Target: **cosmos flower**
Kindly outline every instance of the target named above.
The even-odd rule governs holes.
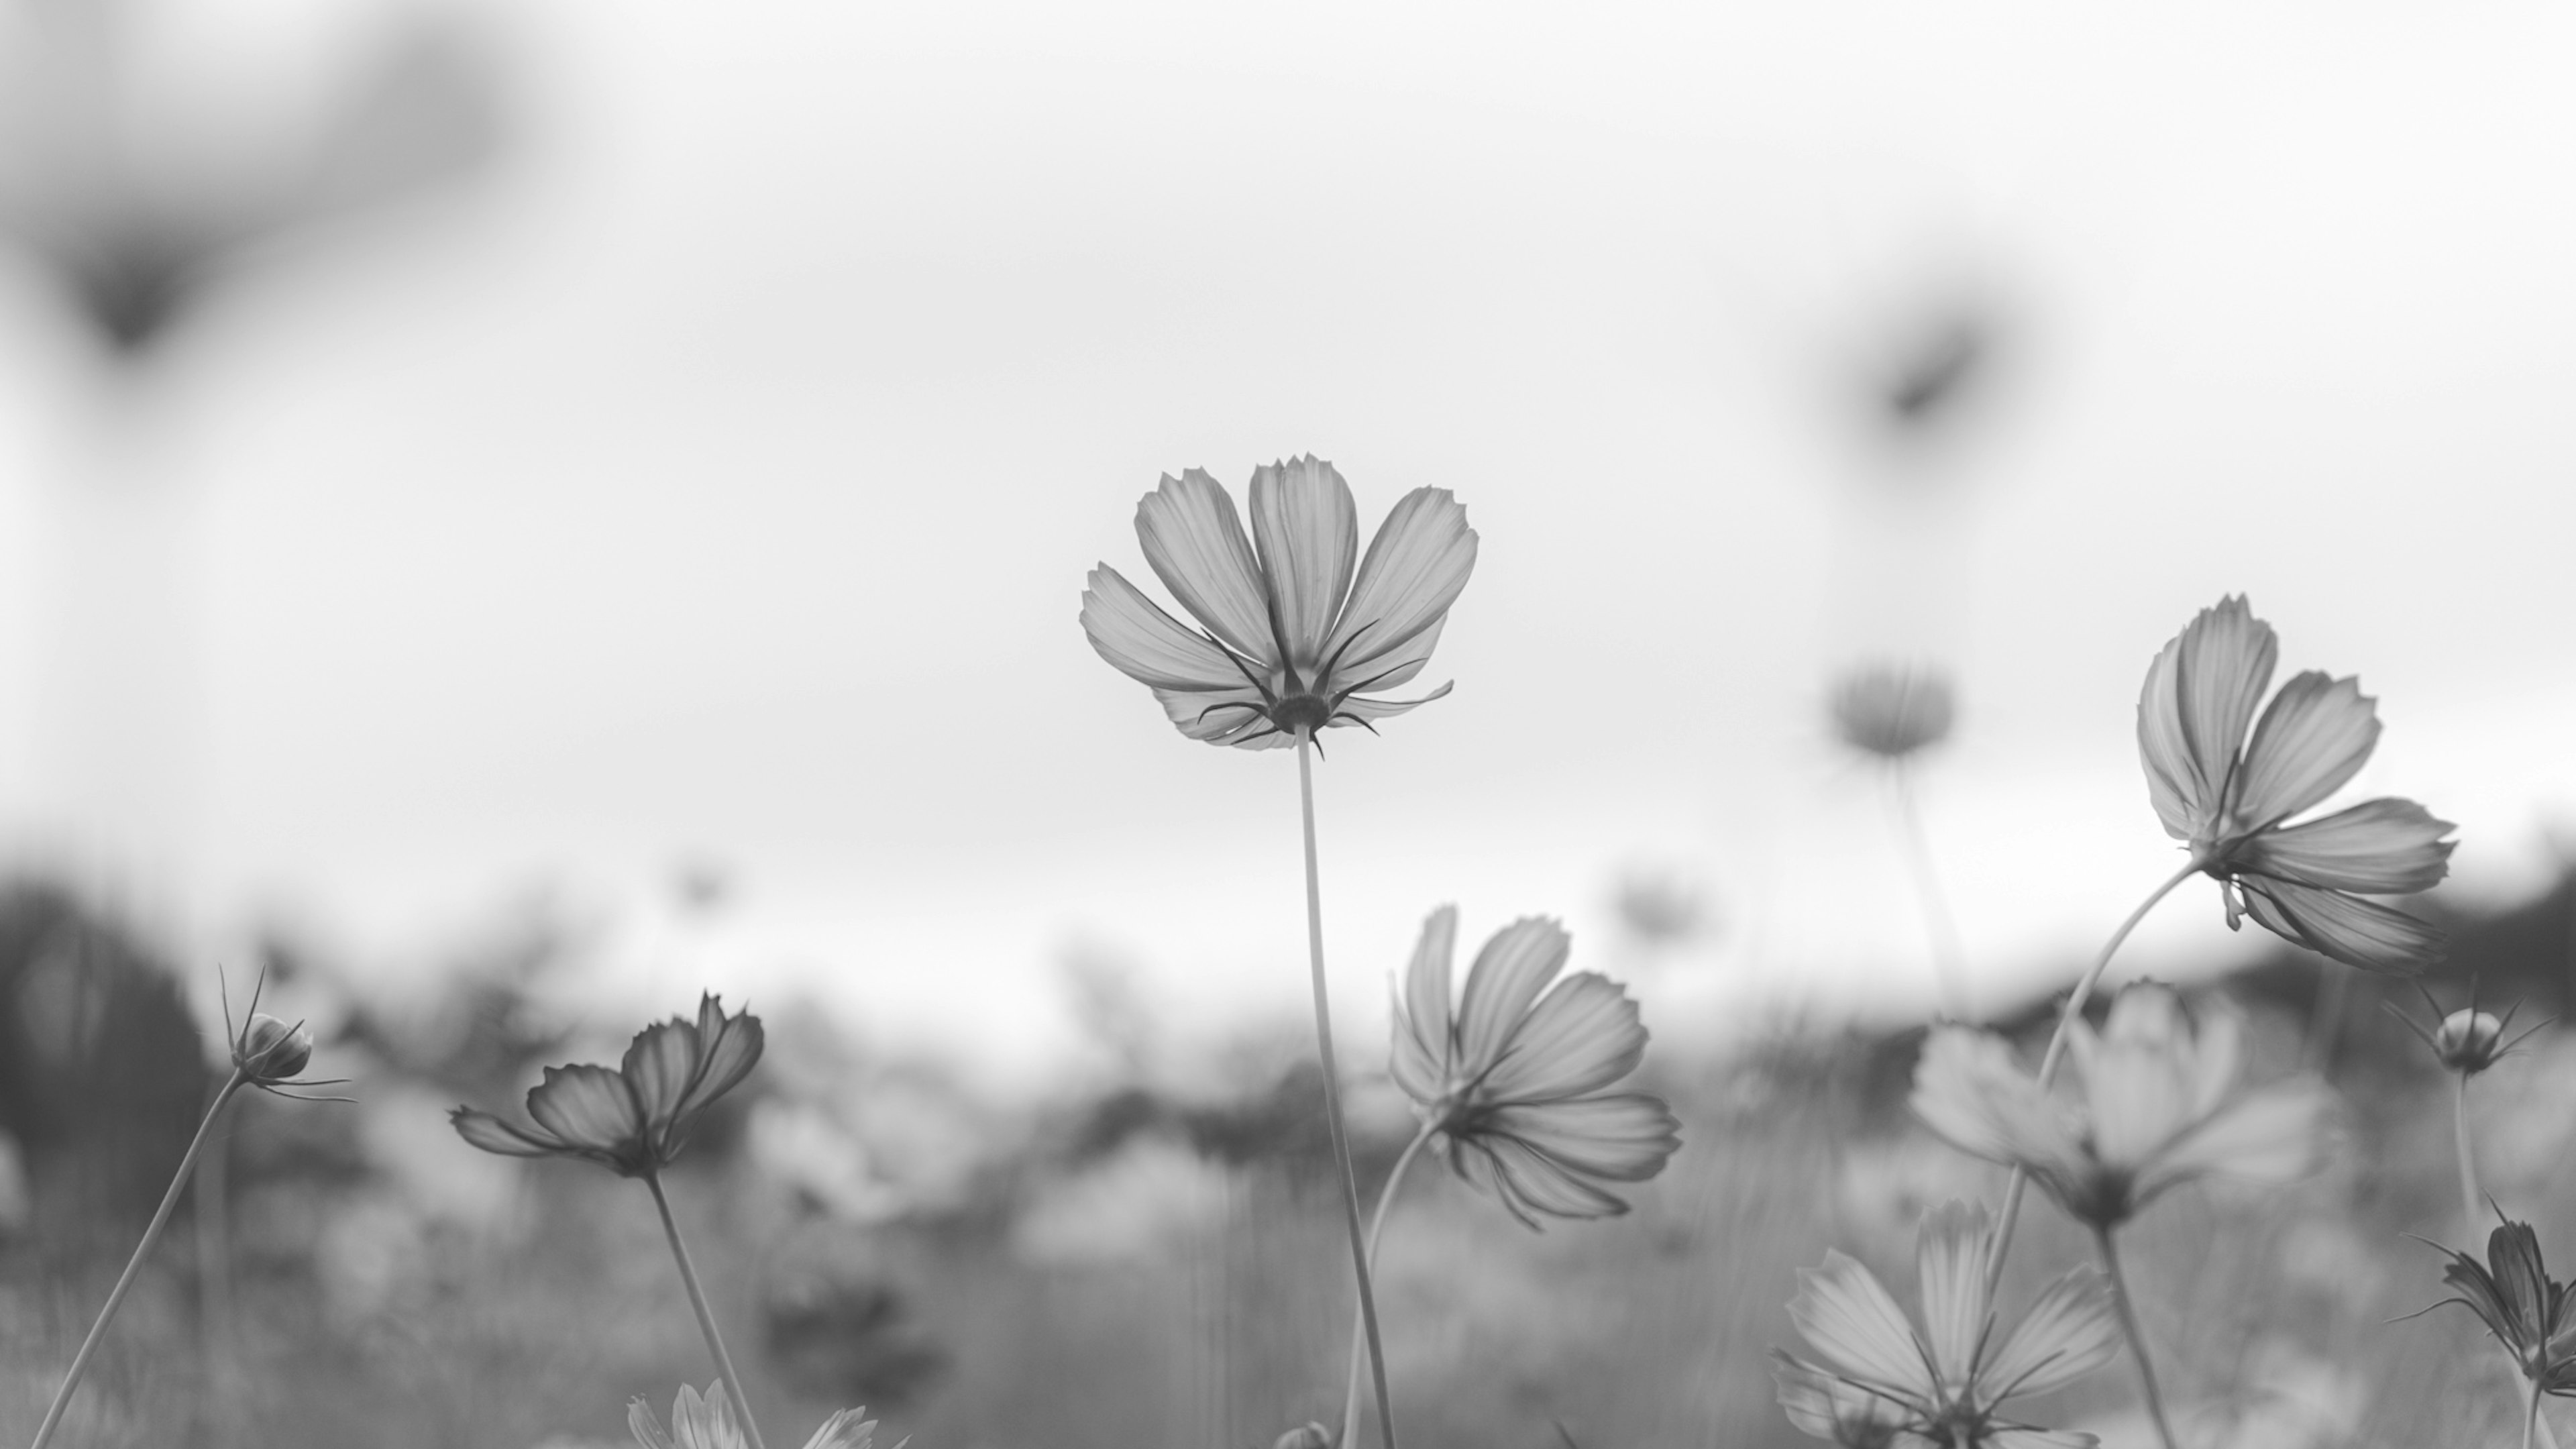
[[[2432,1306],[2458,1303],[2472,1310],[2510,1356],[2525,1379],[2543,1393],[2576,1397],[2576,1293],[2547,1276],[2534,1230],[2527,1224],[2505,1220],[2490,1233],[2485,1265],[2463,1252],[2442,1248],[2452,1258],[2442,1276],[2459,1293]]]
[[[690,1386],[683,1384],[675,1401],[671,1431],[667,1435],[644,1399],[630,1400],[629,1427],[642,1449],[749,1449],[750,1441],[741,1426],[723,1383],[718,1381],[702,1397]],[[869,1449],[876,1421],[862,1419],[864,1409],[838,1411],[826,1420],[807,1443],[804,1449]]]
[[[1461,1175],[1492,1192],[1523,1224],[1538,1228],[1537,1215],[1581,1219],[1623,1214],[1629,1205],[1597,1184],[1642,1182],[1655,1176],[1679,1144],[1678,1123],[1661,1098],[1605,1090],[1637,1069],[1648,1037],[1634,1002],[1609,978],[1586,971],[1558,979],[1571,948],[1568,934],[1552,920],[1525,917],[1500,931],[1480,950],[1454,1011],[1450,983],[1456,928],[1456,908],[1444,906],[1428,918],[1396,1007],[1390,1070]]]
[[[2320,1161],[2330,1096],[2314,1078],[2294,1078],[2249,1091],[2237,1091],[2243,1024],[2232,1014],[2218,1011],[2196,1025],[2169,988],[2136,984],[2119,993],[2099,1036],[2080,1018],[2071,1025],[2069,1044],[2076,1085],[2072,1100],[2052,1094],[2018,1066],[2002,1037],[1962,1027],[1938,1027],[1926,1042],[1912,1093],[1913,1110],[1935,1133],[1970,1155],[2023,1169],[2074,1218],[2101,1231],[2117,1226],[2171,1187],[2209,1175],[2276,1184],[2302,1177]]]
[[[2468,1006],[2445,1014],[2428,989],[2417,985],[2436,1023],[2428,1029],[2390,1001],[2383,1006],[2421,1040],[2445,1070],[2472,1077],[2495,1065],[2548,1023],[2536,1023],[2509,1039],[2506,1034],[2520,1008],[2518,1003],[2501,1016],[2478,1008],[2474,982]]]
[[[1080,620],[1095,649],[1113,666],[1149,687],[1181,734],[1214,744],[1270,749],[1292,744],[1297,733],[1353,724],[1365,727],[1449,693],[1448,683],[1417,700],[1363,697],[1409,683],[1423,670],[1475,561],[1478,539],[1450,492],[1426,486],[1401,498],[1357,563],[1355,508],[1349,488],[1330,463],[1309,456],[1257,469],[1250,485],[1250,541],[1227,491],[1200,469],[1168,477],[1139,504],[1136,526],[1148,563],[1201,629],[1187,628],[1104,562],[1088,577]]]
[[[485,1112],[461,1106],[451,1112],[451,1123],[466,1141],[489,1152],[522,1157],[573,1157],[595,1162],[628,1177],[652,1176],[677,1157],[702,1111],[747,1076],[761,1055],[765,1038],[760,1020],[743,1011],[727,1016],[714,995],[704,995],[695,1024],[675,1017],[636,1034],[617,1071],[591,1064],[545,1068],[542,1083],[527,1094],[527,1112],[534,1125],[523,1129]]]
[[[1775,1374],[1780,1400],[1792,1423],[1806,1433],[1854,1449],[2091,1449],[2098,1441],[2090,1434],[2048,1430],[2005,1419],[2000,1410],[2012,1399],[2058,1389],[2107,1362],[2119,1351],[2119,1329],[2097,1270],[2079,1267],[2051,1283],[2009,1334],[1997,1334],[1985,1267],[1994,1231],[1984,1207],[1952,1202],[1926,1215],[1917,1234],[1923,1328],[1917,1329],[1867,1267],[1833,1250],[1820,1268],[1801,1270],[1802,1289],[1787,1310],[1821,1362],[1815,1364],[1775,1351]]]
[[[2148,673],[2138,708],[2139,745],[2154,807],[2169,835],[2188,844],[2194,865],[2221,883],[2231,929],[2246,915],[2285,938],[2338,961],[2376,971],[2418,971],[2438,954],[2442,936],[2433,926],[2366,898],[2423,891],[2443,879],[2454,843],[2441,838],[2454,828],[2412,801],[2381,797],[2294,826],[2283,822],[2321,802],[2352,778],[2369,758],[2379,732],[2374,700],[2360,693],[2356,680],[2309,670],[2286,681],[2256,722],[2254,708],[2271,680],[2278,646],[2270,626],[2254,618],[2243,596],[2232,596],[2204,611],[2160,653]]]
[[[309,1097],[281,1089],[341,1085],[348,1079],[306,1079],[297,1077],[310,1062],[315,1046],[314,1037],[301,1021],[290,1024],[257,1009],[266,979],[263,970],[239,1029],[232,1028],[227,989],[219,981],[230,1044],[229,1052],[233,1069],[241,1083],[276,1095],[304,1100],[351,1101],[344,1097]]]
[[[1855,671],[1836,683],[1831,702],[1831,716],[1838,737],[1849,747],[1890,761],[1900,760],[1946,739],[1954,721],[1954,703],[1948,680],[1933,672],[1881,666]]]

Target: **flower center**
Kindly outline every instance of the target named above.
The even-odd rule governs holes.
[[[1311,736],[1320,733],[1331,717],[1332,709],[1328,701],[1316,694],[1300,692],[1284,695],[1269,710],[1270,716],[1276,726],[1284,731],[1293,732],[1302,728]]]

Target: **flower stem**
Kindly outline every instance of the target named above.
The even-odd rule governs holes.
[[[2458,1173],[2464,1210],[2464,1229],[2473,1242],[2478,1224],[2480,1192],[2473,1159],[2468,1108],[2469,1073],[2456,1073],[2455,1114],[2455,1142]]]
[[[237,1068],[214,1097],[160,1204],[73,1361],[38,1428],[31,1449],[46,1449],[109,1325],[162,1234],[220,1114],[247,1079]]]
[[[2533,1449],[2535,1432],[2539,1419],[2539,1408],[2543,1380],[2535,1378],[2532,1383],[2523,1438],[2523,1449]]]
[[[1399,1155],[1382,1186],[1369,1225],[1366,1243],[1367,1258],[1373,1270],[1389,1208],[1410,1165],[1437,1130],[1437,1123],[1426,1121]],[[1342,1431],[1335,1444],[1348,1447],[1356,1436],[1360,1407],[1363,1326],[1355,1314]]]
[[[2150,1416],[2164,1449],[2176,1449],[2177,1441],[2169,1424],[2141,1328],[2135,1315],[2128,1288],[2109,1227],[2096,1228],[2096,1242],[2111,1284],[2117,1316],[2132,1349]]]
[[[2043,1091],[2052,1083],[2067,1046],[2073,1025],[2080,1018],[2091,994],[2116,952],[2155,905],[2200,869],[2196,862],[2187,864],[2150,893],[2115,930],[2068,997],[2042,1059],[2037,1080]],[[2010,1176],[1987,1272],[1988,1294],[1998,1291],[2021,1207],[2028,1187],[2028,1173],[2017,1165]]]
[[[692,1307],[722,1379],[732,1394],[737,1412],[754,1449],[766,1449],[747,1396],[721,1337],[690,1256],[686,1249],[657,1173],[642,1174],[652,1195],[681,1274]]]
[[[1890,800],[1897,833],[1913,876],[1934,963],[1942,1011],[1952,1020],[1966,1020],[1969,1004],[1966,991],[1964,950],[1938,874],[1906,763],[1899,760],[1890,774]]]
[[[1356,1181],[1341,1105],[1325,973],[1311,762],[1311,731],[1301,725],[1295,733],[1299,772],[1312,992],[1328,1129],[1340,1184],[1356,1278],[1358,1306],[1369,1358],[1384,1449],[1397,1449],[1367,1247],[1360,1219]]]

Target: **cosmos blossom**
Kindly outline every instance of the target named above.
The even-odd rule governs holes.
[[[2116,1357],[2120,1334],[2098,1271],[2079,1267],[2049,1285],[2009,1334],[1998,1333],[1984,1267],[1994,1232],[1984,1207],[1952,1202],[1926,1215],[1917,1234],[1922,1326],[1918,1329],[1866,1266],[1831,1250],[1820,1268],[1801,1270],[1802,1288],[1787,1310],[1815,1352],[1816,1363],[1775,1351],[1775,1376],[1783,1409],[1801,1431],[1851,1449],[2093,1449],[2094,1435],[2040,1428],[2002,1417],[2008,1401],[2062,1387]]]
[[[626,1177],[652,1176],[675,1160],[702,1112],[749,1074],[764,1049],[761,1021],[744,1011],[726,1015],[714,995],[703,995],[695,1023],[674,1017],[636,1034],[618,1070],[588,1064],[546,1068],[541,1083],[527,1094],[528,1127],[515,1126],[490,1113],[462,1106],[453,1109],[450,1122],[466,1141],[488,1152],[521,1157],[565,1157],[593,1161]]]
[[[1390,1070],[1461,1175],[1492,1192],[1521,1222],[1536,1228],[1538,1215],[1578,1219],[1624,1214],[1627,1203],[1599,1184],[1641,1182],[1656,1175],[1679,1144],[1677,1121],[1659,1097],[1607,1090],[1638,1067],[1648,1035],[1624,989],[1598,973],[1582,972],[1558,979],[1570,952],[1569,935],[1554,921],[1527,917],[1499,931],[1480,951],[1454,1009],[1450,988],[1456,909],[1444,906],[1427,920],[1397,1005]]]
[[[1360,558],[1352,494],[1334,466],[1310,455],[1256,469],[1249,491],[1252,527],[1249,540],[1228,492],[1202,470],[1166,478],[1139,505],[1135,524],[1148,564],[1199,628],[1183,624],[1104,562],[1088,577],[1080,618],[1092,645],[1108,663],[1150,688],[1175,726],[1189,739],[1247,748],[1279,748],[1328,727],[1367,726],[1449,693],[1447,683],[1412,701],[1371,697],[1409,683],[1423,671],[1475,562],[1478,538],[1448,490],[1419,487],[1401,498]]]
[[[2431,1307],[2460,1304],[2477,1316],[2537,1393],[2576,1397],[2576,1291],[2548,1276],[2533,1227],[2506,1219],[2490,1232],[2485,1264],[2468,1254],[2444,1248],[2450,1259],[2442,1277],[2457,1293]]]
[[[750,1449],[751,1442],[737,1416],[721,1380],[701,1396],[691,1386],[683,1385],[673,1406],[671,1429],[667,1434],[644,1399],[639,1397],[629,1403],[629,1426],[641,1449]],[[863,1419],[864,1409],[838,1411],[826,1420],[807,1443],[804,1449],[870,1449],[876,1421]]]
[[[2441,934],[2429,924],[2365,897],[2419,893],[2443,879],[2454,843],[2443,839],[2454,827],[2410,800],[2380,797],[2298,824],[2285,823],[2349,782],[2369,758],[2380,732],[2373,699],[2360,693],[2356,680],[2308,670],[2283,683],[2257,722],[2254,709],[2271,681],[2278,649],[2274,631],[2233,595],[2201,613],[2161,651],[2148,672],[2138,707],[2138,742],[2153,805],[2169,836],[2186,843],[2198,869],[2221,882],[2231,929],[2246,915],[2292,942],[2353,966],[2392,973],[2420,970],[2440,953]]]

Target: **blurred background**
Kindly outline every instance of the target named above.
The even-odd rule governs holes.
[[[1886,1217],[1939,1168],[1897,1124],[1889,1041],[1932,1009],[1947,949],[1969,1013],[2005,1020],[2058,984],[2173,861],[2137,773],[2133,707],[2147,661],[2199,608],[2241,590],[2282,633],[2282,669],[2358,673],[2388,729],[2356,792],[2408,794],[2461,826],[2453,880],[2432,897],[2491,984],[2555,1002],[2576,972],[2576,588],[2575,391],[2576,18],[2543,6],[1898,4],[1296,7],[0,0],[0,1006],[19,1038],[0,1071],[0,1425],[31,1423],[202,1106],[218,970],[282,991],[360,1107],[252,1103],[85,1399],[91,1443],[614,1443],[623,1399],[703,1373],[642,1208],[617,1184],[475,1156],[447,1135],[445,1105],[509,1105],[547,1062],[597,1058],[710,987],[773,1022],[773,1058],[685,1191],[772,1390],[820,1411],[864,1398],[925,1444],[1258,1443],[1337,1402],[1341,1325],[1306,1053],[1294,778],[1284,758],[1192,746],[1080,636],[1081,576],[1098,560],[1143,579],[1132,508],[1160,474],[1319,453],[1351,479],[1366,530],[1408,488],[1455,489],[1483,547],[1429,674],[1458,692],[1370,736],[1340,731],[1319,774],[1326,931],[1365,1138],[1406,1135],[1382,1076],[1386,986],[1432,907],[1457,901],[1470,936],[1547,913],[1642,1000],[1692,1146],[1626,1221],[1533,1238],[1464,1191],[1424,1188],[1424,1216],[1476,1227],[1389,1246],[1418,1395],[1476,1406],[1425,1430],[1490,1445],[1788,1442],[1761,1364],[1798,1264]],[[1904,775],[1956,946],[1930,940],[1885,769],[1835,738],[1834,682],[1881,661],[1945,677],[1958,723]],[[2247,1258],[2306,1264],[2354,1325],[2385,1308],[2350,1237],[2438,1212],[2441,1140],[2390,1104],[2381,1156],[2433,1153],[2424,1199],[2343,1182],[2326,1211],[2245,1228]],[[2149,919],[2122,970],[2245,979],[2296,1058],[2315,978],[2190,889]],[[2254,1327],[2229,1363],[2314,1387],[2358,1350]],[[2405,1042],[2357,991],[2348,1051]],[[1660,1359],[1602,1325],[1644,1312]]]

